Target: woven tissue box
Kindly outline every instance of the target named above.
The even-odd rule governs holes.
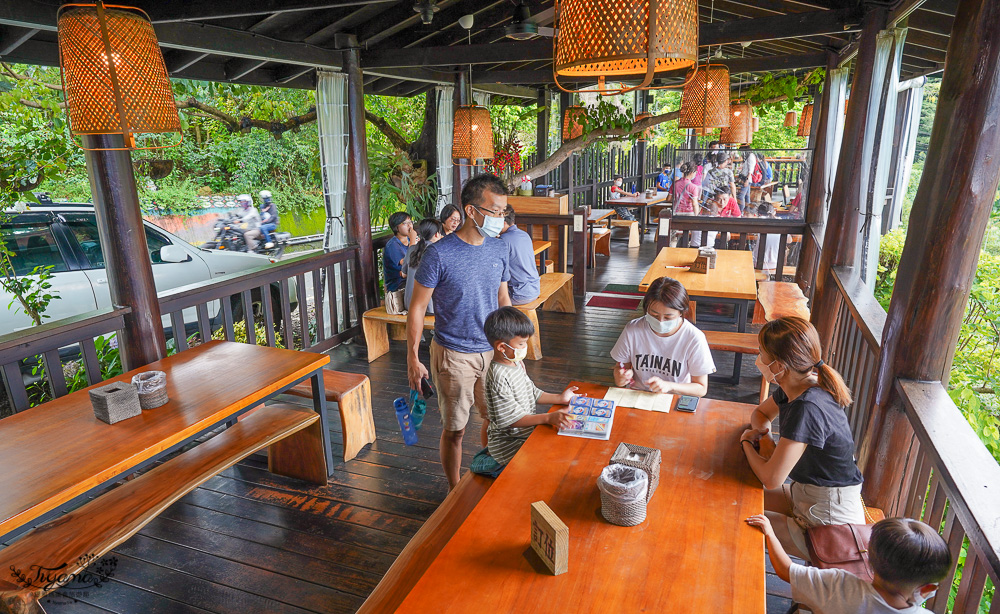
[[[649,483],[646,500],[650,500],[658,485],[661,459],[660,450],[627,443],[620,443],[613,455],[609,464],[618,464],[643,469],[648,475]]]
[[[712,269],[716,268],[717,251],[714,247],[700,247],[698,253],[700,257],[704,256],[709,258],[709,268]]]
[[[98,419],[108,424],[114,424],[120,421],[140,415],[141,411],[137,389],[128,382],[114,382],[89,391],[89,394],[95,415]]]

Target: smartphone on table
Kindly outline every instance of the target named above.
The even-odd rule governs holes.
[[[684,412],[693,413],[695,412],[699,401],[699,397],[683,395],[678,400],[676,410]]]

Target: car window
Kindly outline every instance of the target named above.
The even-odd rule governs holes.
[[[73,215],[67,213],[64,217],[67,225],[75,237],[89,260],[92,267],[97,268],[105,268],[105,263],[95,216],[84,214]],[[150,259],[154,265],[162,262],[159,251],[163,246],[171,244],[170,240],[164,235],[144,225]]]
[[[0,228],[0,234],[6,247],[10,254],[10,259],[15,275],[30,275],[36,267],[52,266],[52,272],[60,272],[68,270],[66,263],[58,248],[50,226],[43,223],[37,224],[17,224]]]

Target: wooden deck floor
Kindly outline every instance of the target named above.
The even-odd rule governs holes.
[[[392,410],[392,399],[407,392],[405,358],[402,342],[394,342],[388,354],[368,365],[363,339],[332,349],[330,368],[370,375],[378,441],[352,462],[338,464],[327,486],[314,486],[267,473],[265,458],[256,455],[223,473],[188,495],[113,552],[118,561],[113,578],[101,586],[54,596],[44,607],[50,613],[121,612],[213,612],[230,614],[319,612],[326,613],[355,612],[407,542],[448,493],[438,460],[439,425],[433,399],[417,446],[404,446]],[[538,387],[557,392],[571,379],[610,384],[613,362],[608,354],[624,324],[638,313],[615,309],[586,308],[578,301],[578,314],[539,312],[544,360],[525,363]],[[598,257],[598,267],[588,273],[590,291],[600,291],[608,284],[638,284],[656,250],[648,239],[639,249],[628,250],[624,241],[612,241],[612,258]],[[739,386],[711,385],[709,397],[755,403],[760,382],[751,357],[744,357],[744,378]],[[769,573],[768,582],[768,613],[779,614],[789,609],[788,586]],[[479,448],[478,419],[473,420],[465,440],[465,464]],[[732,372],[732,354],[716,355],[719,373]],[[334,455],[341,456],[340,445],[334,444]]]

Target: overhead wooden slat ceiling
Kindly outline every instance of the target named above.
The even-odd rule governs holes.
[[[316,67],[338,70],[342,65],[341,48],[356,41],[360,45],[366,92],[399,95],[418,94],[438,83],[450,83],[456,71],[473,62],[476,86],[512,96],[533,97],[538,87],[551,87],[551,38],[517,43],[504,38],[502,28],[511,21],[514,0],[437,0],[438,10],[431,25],[422,24],[411,0],[187,0],[180,2],[133,0],[152,16],[170,73],[175,77],[304,88],[314,87]],[[698,0],[703,44],[713,43],[712,49],[702,48],[702,58],[721,49],[724,59],[754,74],[822,66],[825,52],[847,50],[855,40],[859,14],[857,0]],[[20,0],[0,0],[0,61],[56,66],[55,3]],[[908,37],[903,52],[903,79],[941,71],[958,0],[898,0],[894,9],[907,12]],[[539,26],[554,26],[554,0],[528,0],[529,8]],[[406,57],[392,51],[409,49],[409,57],[452,58],[455,64],[405,62],[388,58]],[[474,25],[470,33],[458,26],[460,16],[474,14]],[[471,44],[476,51],[450,54],[437,50]],[[733,73],[734,83],[752,77],[747,72]],[[684,75],[666,74],[658,82],[673,82]],[[489,50],[505,49],[502,60]]]

